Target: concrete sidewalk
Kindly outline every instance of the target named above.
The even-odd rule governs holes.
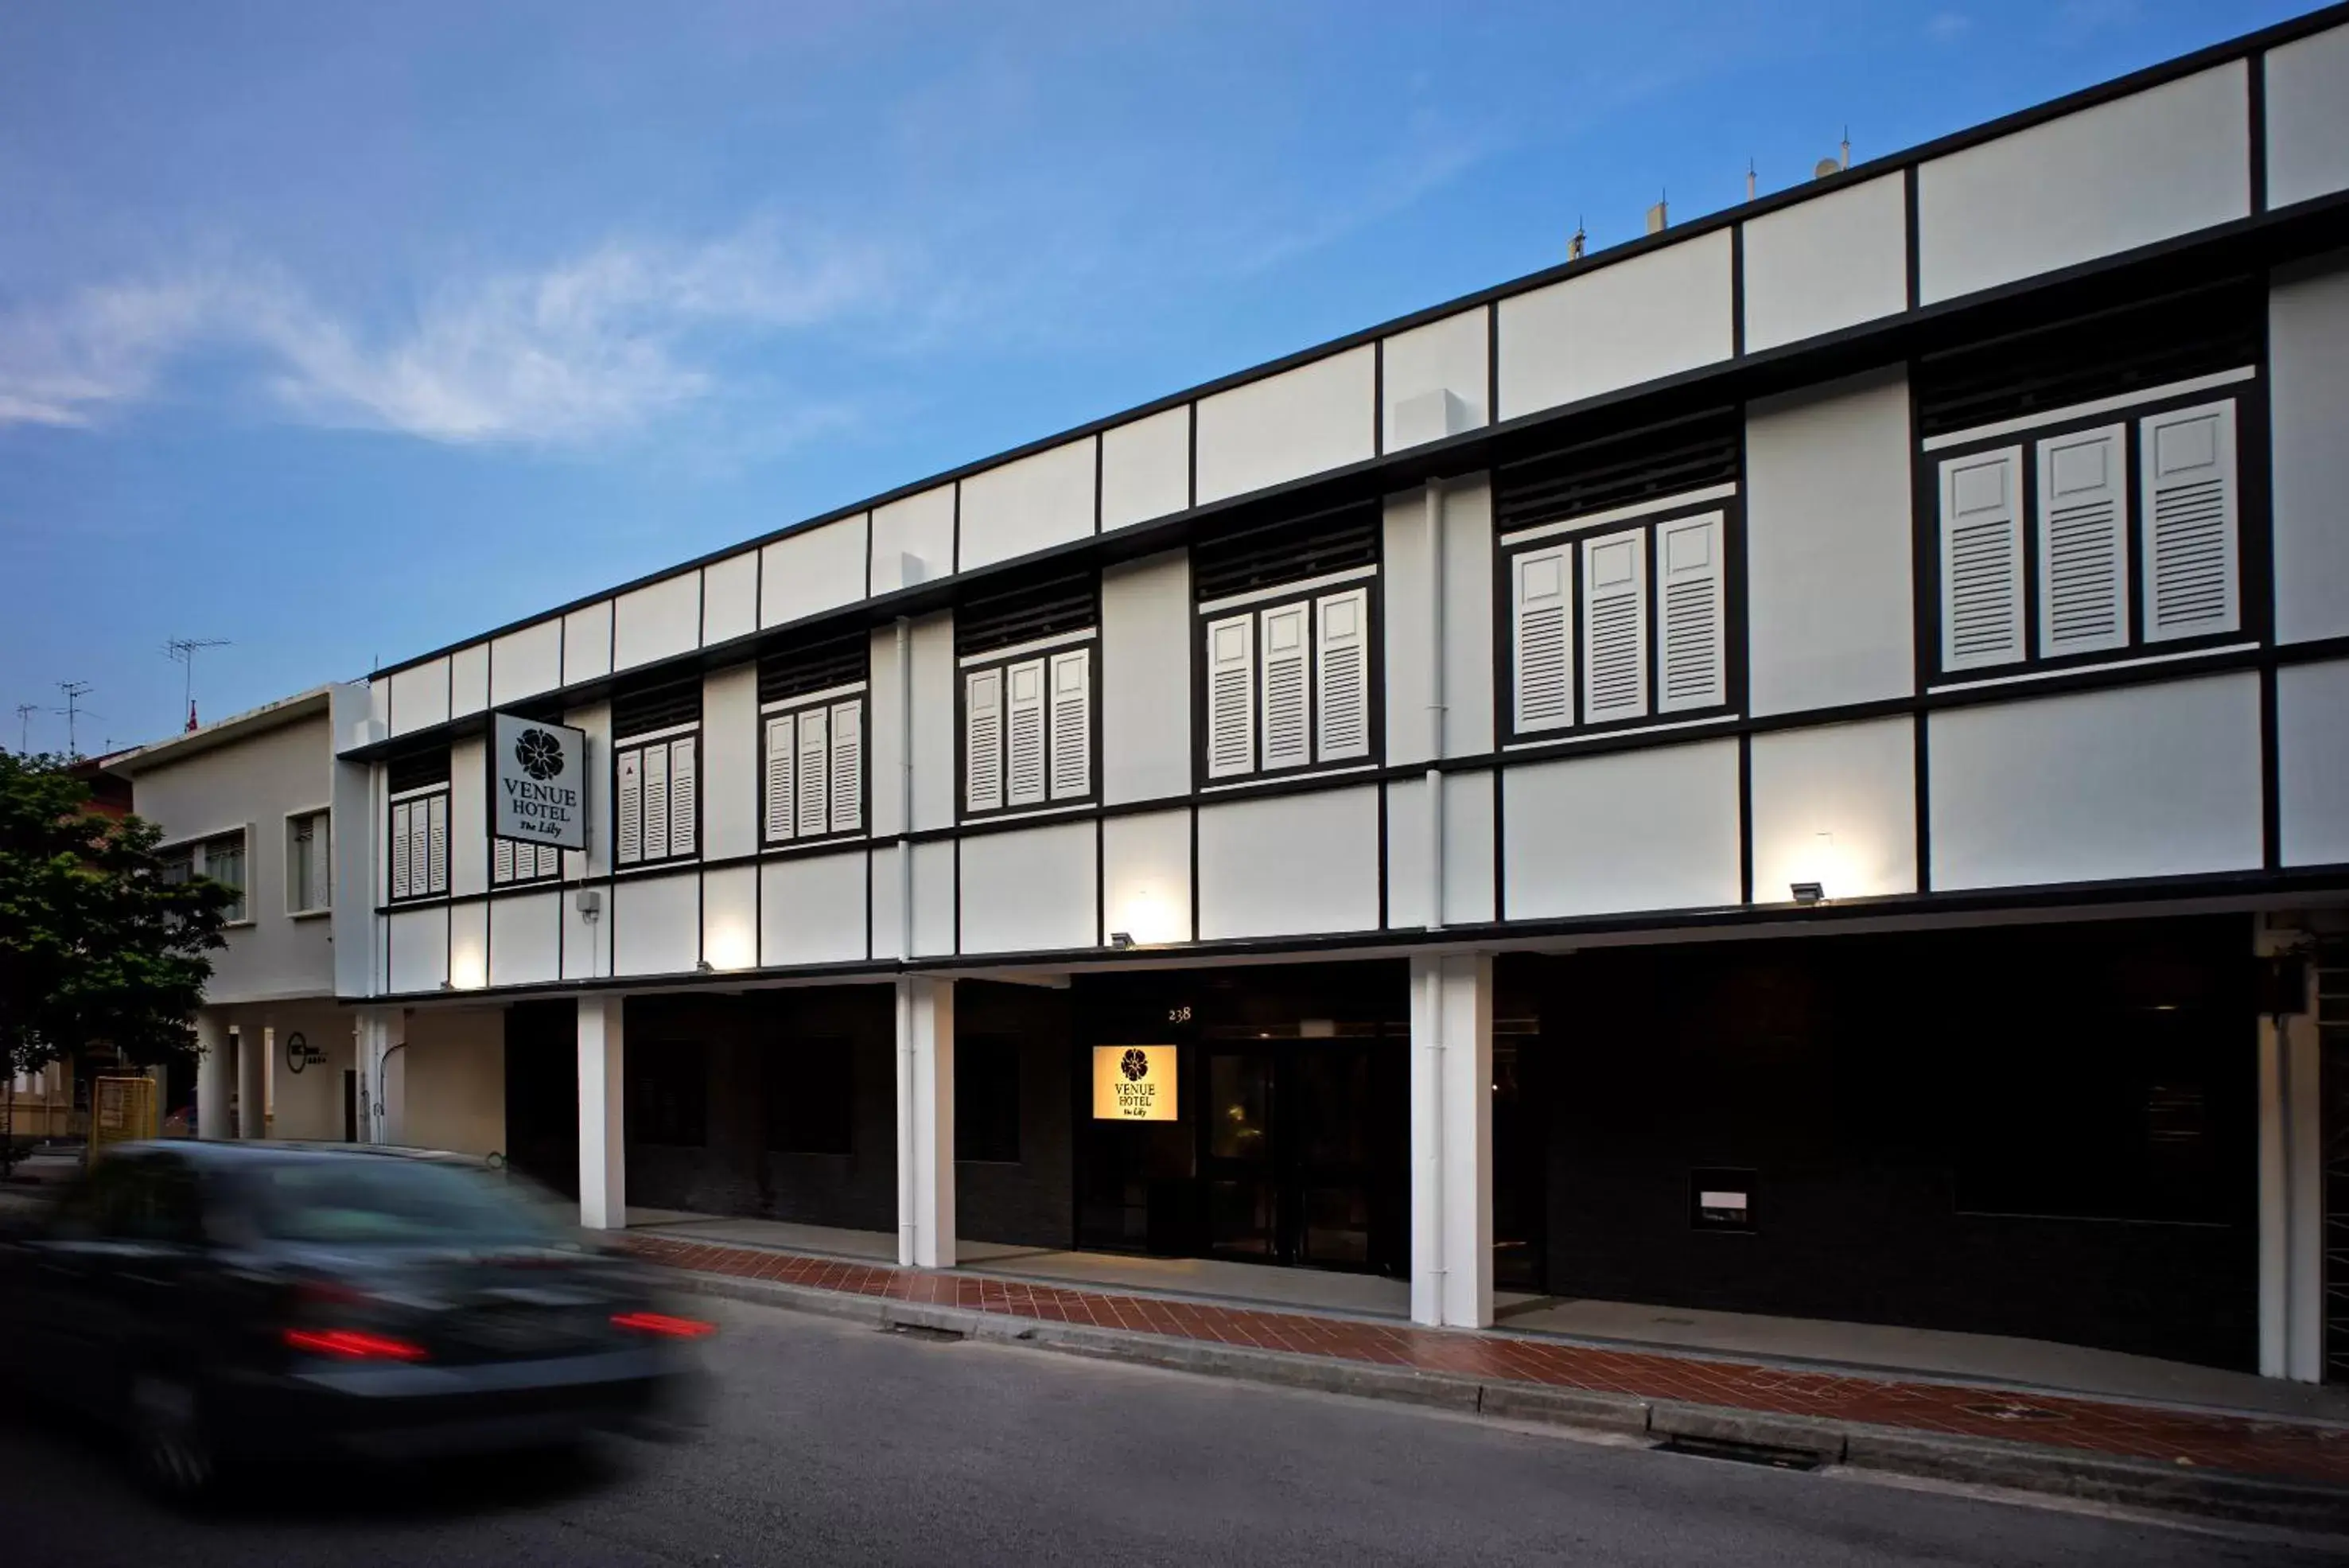
[[[642,1257],[683,1271],[689,1288],[896,1326],[913,1327],[1511,1418],[1547,1422],[1775,1463],[1846,1466],[2339,1532],[2349,1532],[2349,1423],[2064,1395],[1849,1369],[1809,1369],[1661,1350],[1637,1350],[1499,1332],[1435,1331],[1371,1320],[1014,1280],[974,1272],[907,1271],[873,1262],[638,1232],[626,1241]]]

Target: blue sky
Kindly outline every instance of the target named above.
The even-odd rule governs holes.
[[[1597,248],[1633,236],[1661,191],[1680,221],[1739,201],[1749,157],[1764,192],[1798,182],[1849,126],[1856,160],[1882,154],[2308,9],[2294,4],[2076,0],[1926,5],[1671,0],[1626,5],[857,4],[155,5],[29,0],[0,10],[0,743],[17,744],[15,704],[34,701],[33,748],[63,747],[57,680],[91,681],[82,748],[155,738],[178,728],[181,672],[160,651],[168,637],[232,639],[202,658],[197,694],[209,718],[387,663],[936,471],[1557,260],[1579,216]]]

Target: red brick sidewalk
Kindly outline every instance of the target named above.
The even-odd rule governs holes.
[[[639,1236],[628,1243],[648,1260],[687,1270],[1027,1318],[1383,1365],[1494,1381],[1507,1381],[1979,1438],[2022,1440],[2144,1460],[2293,1480],[2349,1484],[2349,1430],[2317,1425],[1952,1385],[1806,1371],[1468,1332],[1446,1331],[1061,1287],[950,1272],[926,1272],[747,1248]]]

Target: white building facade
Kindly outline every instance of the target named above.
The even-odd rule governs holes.
[[[382,670],[336,720],[332,805],[350,877],[334,905],[336,988],[360,1009],[356,1075],[388,1085],[371,1136],[492,1150],[578,1190],[588,1224],[620,1225],[628,1203],[898,1231],[905,1264],[951,1265],[958,1236],[1407,1274],[1421,1323],[1489,1324],[1495,1288],[2031,1334],[2315,1379],[2325,1367],[2322,1038],[2312,1007],[2349,884],[2349,27],[2338,9],[1177,395]],[[493,712],[585,732],[586,832],[578,851],[491,837]]]

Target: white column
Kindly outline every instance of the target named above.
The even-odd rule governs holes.
[[[897,1060],[900,1267],[950,1268],[957,1262],[954,1125],[955,1072],[954,981],[911,975],[897,980]]]
[[[199,1009],[194,1023],[198,1053],[197,1070],[197,1137],[207,1139],[226,1139],[230,1135],[233,1071],[226,1015],[215,1008]]]
[[[259,1015],[249,1013],[240,1020],[238,1032],[237,1069],[237,1135],[240,1139],[261,1139],[267,1136],[266,1110],[268,1098],[269,1043],[266,1026]]]
[[[358,1075],[360,1142],[378,1145],[390,1141],[392,1117],[388,1101],[391,1075],[388,1064],[393,1051],[404,1043],[405,1013],[400,1008],[367,1008],[359,1010],[354,1026],[354,1064]]]
[[[624,999],[616,995],[582,997],[577,1003],[579,1141],[581,1225],[587,1229],[619,1230],[626,1227],[625,1058]]]
[[[1412,1317],[1415,1324],[1485,1328],[1493,1323],[1492,1254],[1492,961],[1488,955],[1416,956],[1411,960]]]
[[[2260,1369],[2263,1376],[2314,1383],[2323,1377],[2323,1206],[2319,1041],[2312,995],[2298,1014],[2263,1018],[2259,1023]]]

